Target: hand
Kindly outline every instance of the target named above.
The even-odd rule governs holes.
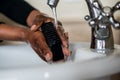
[[[29,42],[31,46],[34,50],[43,60],[48,62],[49,61],[52,59],[52,54],[50,50],[45,41],[45,39],[42,33],[43,32],[37,31],[30,31],[29,35],[28,36],[28,42]]]
[[[35,39],[33,40],[30,39],[30,43],[32,47],[36,52],[43,60],[47,61],[51,60],[53,56],[52,57],[52,53],[49,48],[45,41],[45,39],[41,31],[40,32],[40,28],[43,23],[52,22],[53,24],[53,19],[49,17],[42,15],[38,15],[34,21],[33,20],[33,25],[31,27],[31,31],[34,32],[33,38],[31,39]],[[65,56],[66,59],[68,55],[69,57],[70,53],[68,47],[68,43],[69,45],[68,40],[68,34],[66,33],[64,33],[64,31],[61,27],[63,26],[59,25],[57,29],[57,31],[62,41],[62,46],[63,52]],[[35,42],[33,41],[35,40]],[[60,22],[59,23],[60,25]]]

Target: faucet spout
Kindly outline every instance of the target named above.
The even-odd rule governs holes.
[[[120,29],[120,22],[118,22],[118,21],[114,19],[114,12],[120,9],[120,2],[119,2],[112,8],[108,6],[104,7],[103,7],[101,2],[99,1],[101,0],[86,0],[86,2],[88,6],[90,16],[85,16],[85,18],[88,22],[89,20],[89,24],[91,27],[91,33],[92,31],[91,35],[92,33],[91,38],[91,44],[90,48],[95,49],[99,51],[102,50],[100,51],[105,50],[109,50],[114,49],[114,42],[112,30],[111,26],[112,26],[116,29]]]

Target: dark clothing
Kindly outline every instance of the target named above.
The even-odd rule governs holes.
[[[0,12],[2,13],[9,18],[18,23],[23,25],[27,25],[26,20],[29,14],[33,9],[34,11],[34,8],[26,2],[23,0],[0,0]]]

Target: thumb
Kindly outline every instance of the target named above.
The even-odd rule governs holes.
[[[39,25],[33,24],[30,29],[31,31],[35,31],[39,30],[41,26],[43,23],[44,22],[40,22]]]

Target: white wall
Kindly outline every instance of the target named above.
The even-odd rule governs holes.
[[[86,14],[90,14],[88,12],[88,10],[85,0],[60,0],[60,3],[59,3],[57,8],[58,18],[63,24],[65,26],[63,26],[66,32],[67,31],[69,34],[70,41],[90,41],[91,37],[91,29],[88,24],[87,21],[83,22],[81,21],[84,21],[84,17]],[[27,2],[31,4],[39,10],[46,13],[51,16],[52,16],[52,12],[50,8],[47,4],[47,0],[26,0]],[[120,1],[120,0],[101,0],[104,6],[111,6],[111,7],[118,1]],[[119,30],[115,31],[114,29],[113,33],[114,31],[114,35],[115,43],[120,43],[120,32]],[[16,23],[15,23],[4,16],[2,15],[0,15],[0,20],[4,21],[9,24],[16,25]],[[117,13],[117,18],[119,18],[120,20],[120,12]]]
[[[89,14],[88,11],[88,10],[85,0],[60,0],[58,6],[57,7],[57,11],[59,20],[75,20],[73,21],[78,20],[84,20],[84,16],[87,14]],[[52,16],[52,12],[48,5],[46,4],[47,2],[47,0],[25,0],[28,2],[38,9],[39,10],[44,12],[51,16]],[[115,5],[117,1],[120,1],[118,0],[101,0],[101,2],[102,2],[104,6],[110,6],[111,7]],[[119,14],[118,12],[117,17]]]
[[[62,22],[66,21],[68,22],[70,21],[75,22],[84,21],[84,16],[88,14],[89,14],[87,6],[85,0],[60,0],[58,5],[57,7],[58,19]],[[26,1],[39,10],[47,14],[48,14],[48,15],[53,17],[52,12],[50,8],[47,4],[47,0],[24,0]],[[104,6],[109,6],[111,7],[115,5],[119,0],[101,0]],[[0,15],[0,20],[8,22],[10,24],[13,24],[13,22],[11,23],[10,20],[6,19],[7,18],[2,15]],[[116,14],[117,18],[119,18],[120,21],[120,12],[119,10]]]
[[[87,6],[85,0],[60,0],[60,1],[57,7],[58,19],[63,23],[65,30],[69,33],[69,37],[70,41],[84,41],[82,42],[86,41],[84,42],[88,41],[87,42],[91,40],[91,29],[88,24],[86,20],[86,22],[81,22],[84,21],[84,16],[88,14],[89,14]],[[31,4],[39,10],[46,13],[51,16],[52,16],[52,12],[50,8],[46,3],[47,3],[47,0],[25,0]],[[120,1],[120,0],[101,0],[104,6],[109,6],[111,7],[115,5],[116,3],[116,2]],[[117,31],[113,29],[115,43],[120,43],[120,36],[119,38],[120,33],[118,29]],[[118,19],[118,16],[120,20],[120,12],[119,12],[116,14]]]

